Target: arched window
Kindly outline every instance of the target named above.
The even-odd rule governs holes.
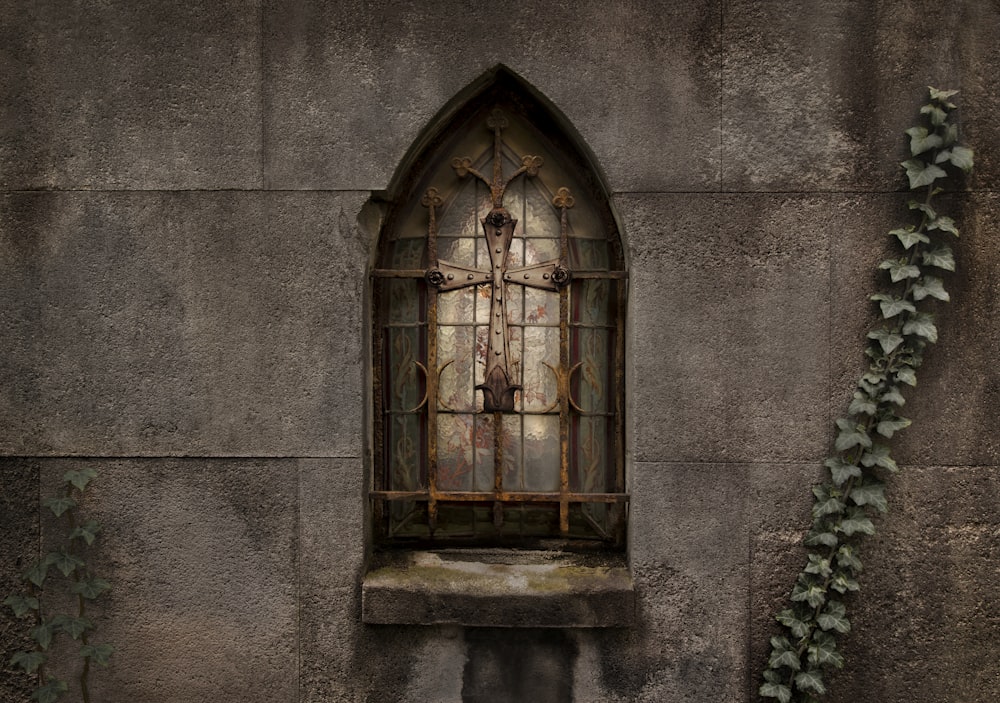
[[[417,153],[399,184],[383,227],[373,283],[374,418],[375,422],[373,506],[378,539],[391,542],[506,544],[528,545],[539,539],[622,544],[627,506],[624,471],[624,324],[626,281],[620,237],[599,177],[552,116],[515,78],[501,71],[488,87],[454,113]]]

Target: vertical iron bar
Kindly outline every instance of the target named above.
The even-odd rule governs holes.
[[[500,499],[503,491],[503,462],[504,458],[503,445],[503,413],[496,410],[493,414],[494,454],[494,503],[493,508],[494,526],[498,531],[502,527],[504,519],[503,506]]]
[[[569,444],[570,438],[569,425],[570,419],[569,415],[570,407],[569,401],[570,387],[569,370],[570,366],[569,349],[569,285],[564,285],[559,288],[560,371],[558,375],[559,389],[560,443],[560,494],[559,517],[560,532],[565,537],[569,532],[569,504],[567,498],[569,490]],[[567,188],[561,188],[552,203],[560,208],[560,266],[568,269],[568,220],[567,209],[573,205],[573,199]]]
[[[427,455],[429,499],[427,508],[428,512],[428,525],[432,538],[437,526],[437,470],[438,466],[437,443],[438,364],[437,357],[437,318],[438,290],[436,286],[428,285],[428,300],[426,330],[427,340],[427,370],[425,379],[427,403]],[[431,268],[438,268],[436,240],[437,236],[436,209],[443,202],[436,189],[430,188],[420,202],[429,209],[428,234],[427,244],[428,250],[428,261]]]
[[[624,420],[625,409],[624,405],[625,351],[625,333],[624,326],[627,288],[625,279],[615,281],[617,293],[615,355],[615,460],[616,474],[615,491],[622,494],[625,490],[625,463],[623,438],[625,429]],[[616,505],[610,508],[614,523],[613,528],[618,544],[624,539],[624,527],[627,507]]]
[[[383,355],[383,331],[381,326],[383,281],[378,277],[373,277],[372,283],[373,301],[376,311],[372,321],[372,369],[375,424],[373,442],[374,474],[371,479],[377,491],[392,488],[386,484],[386,470],[384,449],[386,418],[384,413],[383,382],[382,376],[384,360]],[[388,524],[384,521],[387,511],[385,501],[375,500],[372,507],[375,524],[384,534],[388,535]]]

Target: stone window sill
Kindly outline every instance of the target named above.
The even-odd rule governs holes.
[[[537,627],[576,628],[627,627],[632,624],[635,604],[633,583],[622,555],[582,555],[554,552],[507,550],[433,550],[377,554],[362,584],[362,620],[368,624],[459,625],[485,627]]]

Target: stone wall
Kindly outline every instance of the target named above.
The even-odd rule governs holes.
[[[843,640],[849,667],[832,678],[831,702],[988,702],[1000,698],[1000,514],[1000,370],[999,227],[1000,8],[985,1],[878,3],[844,0],[702,0],[691,2],[319,2],[82,2],[6,0],[0,13],[0,459],[0,587],[9,590],[51,531],[37,504],[69,467],[92,466],[101,471],[86,508],[106,525],[96,562],[115,586],[94,612],[101,638],[118,647],[109,668],[94,673],[95,700],[107,703],[418,701],[753,701],[773,619],[804,559],[799,544],[809,521],[810,491],[864,361],[861,344],[874,316],[868,299],[889,230],[905,220],[904,138],[929,85],[958,89],[963,139],[977,151],[977,168],[946,201],[963,231],[940,331],[905,410],[914,423],[895,444],[903,471],[891,482],[889,512],[865,548],[866,573],[851,606],[854,631]],[[365,566],[370,389],[367,365],[367,273],[378,231],[364,203],[388,187],[408,148],[454,94],[501,63],[559,108],[598,159],[622,221],[630,271],[628,424],[631,507],[629,558],[639,603],[637,626],[623,630],[552,630],[362,625],[359,582]],[[4,668],[0,699],[26,702],[31,682]],[[23,639],[6,611],[1,622],[3,667]]]

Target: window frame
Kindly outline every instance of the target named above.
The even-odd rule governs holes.
[[[548,108],[509,82],[499,81],[462,106],[420,148],[399,188],[380,233],[376,267],[372,271],[372,353],[374,416],[372,506],[376,542],[381,545],[440,546],[458,545],[535,547],[557,541],[564,549],[623,548],[629,500],[625,482],[625,319],[627,303],[627,274],[620,233],[599,175]],[[574,199],[589,198],[609,249],[610,266],[602,270],[574,271],[572,282],[559,288],[559,362],[558,377],[560,484],[558,492],[505,491],[499,478],[492,491],[441,491],[434,485],[437,466],[436,401],[440,360],[436,356],[438,289],[429,280],[438,262],[436,251],[436,216],[433,194],[427,190],[429,175],[442,160],[453,157],[449,150],[463,130],[475,129],[497,108],[531,126],[550,154],[555,154],[574,175],[581,192],[573,193]],[[605,279],[610,283],[614,341],[609,366],[612,371],[613,408],[608,414],[610,460],[614,465],[614,491],[571,492],[567,479],[571,414],[582,412],[571,395],[570,335],[572,328],[569,318],[570,289],[578,280]],[[426,456],[426,486],[417,490],[393,490],[389,479],[392,455],[385,443],[388,414],[382,386],[387,375],[383,328],[388,312],[384,303],[386,282],[395,278],[416,279],[422,291],[423,319],[417,321],[423,329],[424,364],[418,364],[423,374],[421,435]],[[427,244],[421,268],[385,268],[388,247],[396,230],[421,199],[428,212]],[[498,531],[494,536],[458,537],[435,535],[436,507],[453,503],[490,505]],[[558,528],[537,536],[506,535],[499,531],[506,505],[558,506]],[[397,538],[390,535],[387,506],[394,501],[426,502],[429,536]],[[570,506],[602,502],[608,506],[610,530],[600,539],[584,538],[569,529]],[[570,206],[560,207],[560,261],[566,262]],[[494,438],[499,438],[504,410],[493,413]],[[498,464],[503,450],[495,447],[494,466]]]

